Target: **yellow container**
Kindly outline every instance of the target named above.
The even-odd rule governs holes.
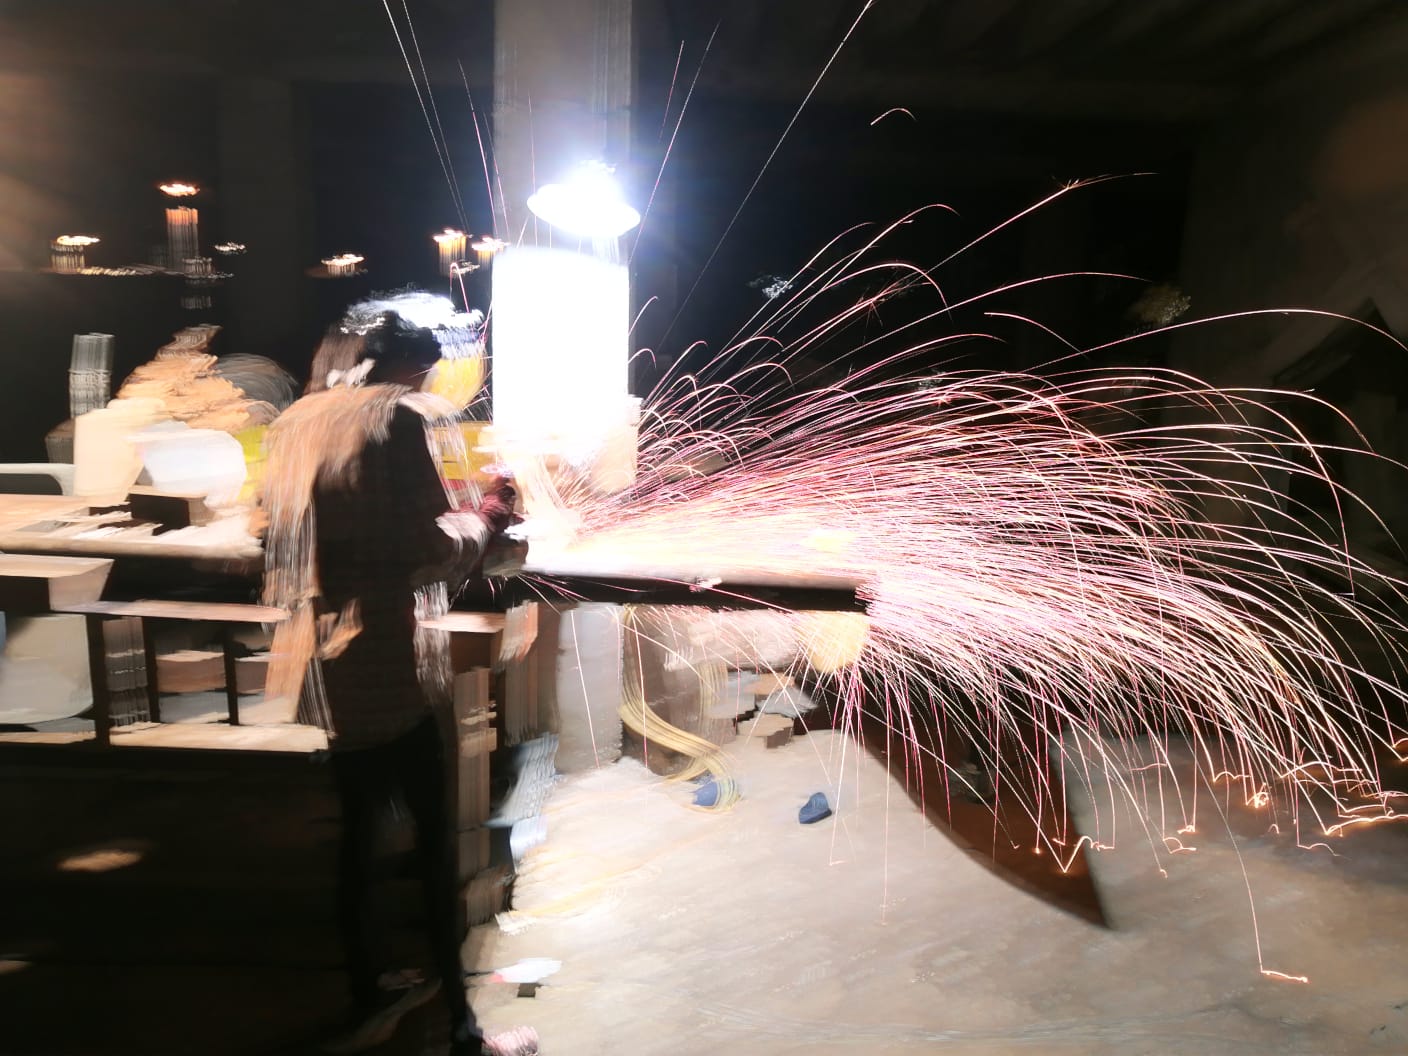
[[[246,466],[246,481],[239,495],[239,502],[253,502],[258,494],[262,479],[266,459],[265,450],[265,441],[268,425],[258,425],[249,427],[234,434],[236,440],[240,443]]]

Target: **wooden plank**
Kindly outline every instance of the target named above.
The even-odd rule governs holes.
[[[491,706],[490,685],[490,670],[486,667],[479,667],[466,672],[456,674],[453,683],[453,709],[457,726],[479,722],[483,716],[487,715]]]
[[[170,723],[127,727],[114,731],[112,742],[115,748],[126,747],[200,748],[224,750],[247,750],[308,753],[327,749],[327,739],[324,731],[313,727],[297,725],[263,726],[232,726],[222,723]]]
[[[452,633],[490,634],[502,632],[505,628],[506,618],[502,613],[449,612],[444,616],[429,620],[422,621],[422,625],[432,629],[448,631]]]
[[[67,606],[58,611],[95,615],[119,616],[228,623],[249,623],[268,624],[281,622],[288,617],[284,610],[273,607],[249,604],[196,602],[167,600],[139,600],[135,601],[97,601]]]
[[[252,573],[262,567],[262,546],[247,532],[248,514],[237,512],[219,515],[209,524],[156,537],[151,524],[93,533],[115,519],[125,519],[125,512],[103,516],[93,515],[86,500],[72,496],[39,496],[0,494],[0,551],[33,554],[64,554],[101,557],[130,556],[199,560],[210,559],[248,566]]]
[[[173,693],[205,692],[224,688],[224,668],[222,652],[207,650],[181,650],[156,657],[157,683],[161,691]]]
[[[100,598],[112,566],[111,559],[11,554],[0,554],[0,611],[33,613],[65,610],[68,605],[90,602]]]
[[[491,835],[489,830],[484,828],[474,828],[456,833],[457,843],[458,875],[461,885],[468,885],[476,875],[489,866],[491,853]]]
[[[501,650],[501,660],[523,659],[538,638],[540,606],[534,602],[525,602],[511,607],[505,615],[505,628]]]
[[[458,782],[455,830],[462,831],[484,825],[489,819],[491,794],[491,754],[496,742],[496,732],[490,728],[461,735],[459,739]]]
[[[449,654],[452,672],[458,674],[479,669],[487,669],[497,666],[501,650],[500,645],[502,637],[501,633],[451,632],[449,640]]]
[[[18,531],[36,523],[58,520],[68,517],[86,515],[89,509],[85,500],[71,496],[47,496],[0,494],[0,533]]]
[[[33,730],[0,731],[0,744],[60,745],[85,744],[94,741],[95,733],[89,730],[38,731]]]
[[[249,574],[256,574],[262,567],[263,551],[257,542],[233,543],[219,536],[181,542],[154,541],[151,524],[125,532],[88,538],[20,531],[0,532],[0,551],[40,554],[56,554],[80,556],[137,557],[219,561],[244,568]],[[209,529],[189,529],[194,532],[203,532]]]

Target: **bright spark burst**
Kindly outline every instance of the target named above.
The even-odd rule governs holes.
[[[1171,852],[1193,850],[1168,833],[1194,832],[1198,813],[1179,755],[1191,746],[1198,783],[1209,789],[1219,777],[1244,783],[1247,804],[1325,835],[1398,816],[1379,779],[1379,760],[1402,736],[1403,583],[1371,566],[1345,544],[1341,523],[1314,524],[1312,512],[1286,504],[1284,479],[1310,476],[1332,487],[1342,508],[1359,501],[1325,475],[1322,453],[1275,407],[1310,396],[1214,388],[1175,370],[1073,370],[1054,376],[969,370],[925,374],[911,364],[949,338],[925,338],[824,388],[794,384],[798,356],[898,292],[933,289],[939,304],[922,322],[946,320],[952,309],[929,274],[909,265],[861,266],[857,253],[812,273],[756,333],[699,374],[668,376],[645,405],[637,486],[620,496],[600,497],[566,483],[558,491],[579,527],[569,555],[594,567],[688,565],[698,578],[746,582],[755,575],[854,579],[869,602],[869,631],[858,658],[834,674],[844,715],[877,714],[918,753],[946,762],[941,729],[962,734],[1011,805],[1014,795],[1036,825],[1044,849],[1066,862],[1079,842],[1065,828],[1060,771],[1108,780],[1110,803],[1087,842],[1094,848],[1113,844],[1114,797],[1121,794],[1139,811],[1152,838]],[[797,322],[814,298],[862,274],[900,276],[816,327]],[[777,613],[804,640],[803,613]],[[740,350],[763,348],[770,358],[740,363]],[[1026,750],[1021,758],[1003,746],[1015,733]],[[789,661],[795,674],[806,671],[806,649]],[[788,324],[803,335],[786,343],[775,334]]]

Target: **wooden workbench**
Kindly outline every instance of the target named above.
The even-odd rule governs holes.
[[[168,559],[219,563],[257,573],[262,566],[262,548],[248,530],[248,511],[241,509],[223,512],[209,524],[178,529],[158,534],[156,524],[133,524],[123,511],[92,514],[86,501],[75,496],[43,496],[0,494],[0,552]]]

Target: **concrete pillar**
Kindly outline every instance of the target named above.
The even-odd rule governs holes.
[[[625,175],[630,156],[634,66],[631,0],[495,0],[495,45],[494,156],[501,186],[496,188],[495,229],[512,245],[551,245],[554,236],[545,224],[535,222],[525,203],[538,186],[563,179],[583,162],[602,162],[618,168],[618,178]],[[611,606],[583,605],[563,612],[555,635],[541,635],[535,648],[546,652],[539,669],[556,684],[538,690],[555,698],[555,708],[541,708],[545,733],[551,724],[558,737],[557,769],[567,773],[614,761],[620,755],[621,645],[618,615]],[[542,290],[543,311],[553,311],[551,290]],[[618,408],[601,407],[607,416]]]
[[[622,641],[618,607],[604,604],[583,604],[563,612],[556,630],[556,714],[558,729],[557,769],[564,773],[579,772],[616,761],[622,751],[622,724],[619,712],[622,688]]]
[[[626,163],[630,147],[633,80],[632,0],[495,0],[495,58],[494,153],[502,183],[502,199],[497,205],[496,227],[506,221],[503,237],[513,243],[547,241],[547,229],[536,230],[525,202],[539,184],[555,181],[583,161],[601,161],[615,165]]]

